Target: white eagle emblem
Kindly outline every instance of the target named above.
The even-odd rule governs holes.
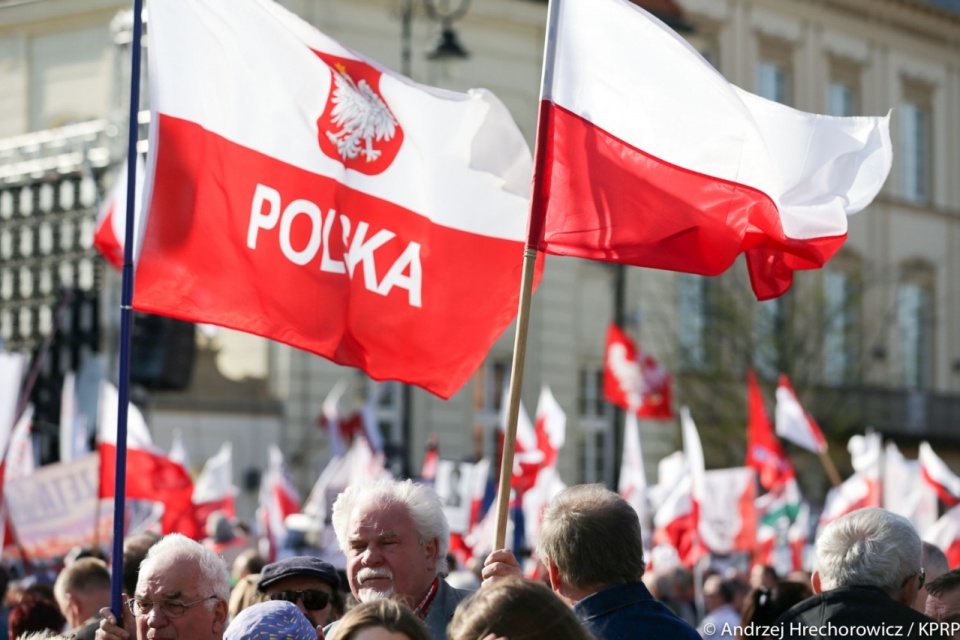
[[[344,72],[334,71],[335,87],[332,100],[334,105],[331,115],[332,122],[341,129],[336,132],[326,132],[327,137],[336,147],[341,157],[346,160],[353,160],[362,155],[369,163],[381,156],[381,151],[373,147],[374,141],[389,140],[395,136],[397,123],[386,104],[363,78],[357,84]]]

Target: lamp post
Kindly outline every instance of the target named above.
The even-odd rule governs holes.
[[[441,23],[440,36],[434,48],[426,54],[427,60],[438,61],[466,58],[470,55],[460,42],[453,25],[458,20],[465,16],[469,8],[470,0],[456,0],[455,7],[450,0],[419,0],[428,19]],[[412,74],[412,26],[418,0],[402,0],[399,11],[401,22],[401,73],[409,78]]]

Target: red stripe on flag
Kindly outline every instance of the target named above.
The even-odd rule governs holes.
[[[670,164],[628,144],[558,105],[546,107],[548,126],[545,164],[537,169],[550,197],[539,205],[546,213],[538,248],[548,253],[617,262],[631,265],[716,276],[729,268],[740,254],[746,252],[755,293],[762,299],[778,296],[790,288],[793,270],[821,267],[842,245],[847,235],[799,240],[784,235],[776,205],[767,195],[755,189]]]
[[[160,114],[156,166],[148,223],[136,272],[135,308],[197,322],[208,322],[274,339],[322,355],[342,365],[359,367],[376,379],[393,379],[418,384],[447,399],[476,371],[491,345],[515,317],[522,264],[523,242],[486,237],[433,224],[430,220],[394,204],[353,190],[332,178],[317,175],[230,142],[196,124]],[[346,273],[344,254],[362,231],[368,242],[383,230],[393,235],[355,266],[353,274]],[[251,215],[266,216],[275,209],[283,210],[297,200],[293,208],[318,210],[323,227],[307,214],[291,214],[289,224],[280,220],[251,229]],[[390,272],[415,250],[418,244],[422,277],[409,265],[390,279]],[[279,208],[254,196],[261,184],[279,195]],[[420,280],[420,301],[410,292],[412,280]],[[302,255],[302,266],[289,260],[291,250]],[[286,255],[280,242],[288,242]]]

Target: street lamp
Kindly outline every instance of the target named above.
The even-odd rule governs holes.
[[[440,61],[455,59],[465,59],[470,55],[460,42],[453,24],[467,13],[471,0],[421,0],[426,17],[441,24],[441,32],[436,44],[426,55],[429,60]],[[401,73],[409,78],[412,73],[411,43],[412,39],[412,22],[418,0],[403,0],[400,8],[401,28]]]

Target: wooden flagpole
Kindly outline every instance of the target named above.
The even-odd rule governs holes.
[[[508,515],[510,490],[522,385],[522,379],[525,360],[525,350],[528,330],[530,305],[537,253],[536,249],[527,247],[524,252],[520,299],[509,390],[508,409],[508,419],[505,432],[497,497],[497,505],[494,550],[504,549]]]
[[[544,97],[552,85],[556,47],[557,22],[559,18],[559,0],[549,0],[547,24],[541,86],[541,101],[539,113],[534,163],[534,176],[526,247],[524,253],[519,306],[509,391],[507,423],[505,430],[497,498],[494,550],[504,549],[505,544],[511,482],[515,449],[530,308],[539,241],[542,235],[545,206],[549,196],[549,185],[550,177],[546,162],[548,133],[550,129],[551,113]]]
[[[118,621],[122,623],[123,538],[125,517],[125,489],[127,446],[127,434],[132,316],[133,275],[134,215],[136,192],[138,123],[139,107],[143,0],[133,0],[133,23],[131,49],[130,92],[128,122],[126,219],[120,312],[121,316],[119,354],[117,440],[115,466],[114,516],[111,564],[111,610]]]
[[[839,473],[827,452],[827,450],[822,450],[818,454],[826,472],[834,487],[839,487],[842,483]]]

